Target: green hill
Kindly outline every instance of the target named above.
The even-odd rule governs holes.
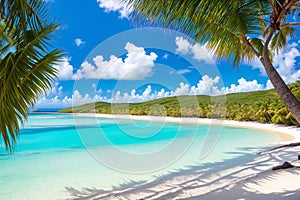
[[[132,103],[128,104],[124,103],[118,103],[114,104],[103,102],[99,102],[81,105],[71,108],[67,108],[60,111],[62,113],[87,113],[94,112],[106,114],[121,114],[144,115],[170,116],[179,117],[194,117],[209,118],[213,117],[218,118],[223,118],[242,121],[257,121],[267,123],[272,123],[292,125],[299,125],[288,111],[279,98],[275,90],[271,90],[268,90],[251,92],[228,94],[224,96],[218,96],[212,97],[204,95],[192,96],[186,96],[170,97],[158,99],[140,103]],[[300,99],[300,81],[290,85],[289,86],[293,93]]]

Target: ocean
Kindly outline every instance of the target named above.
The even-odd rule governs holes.
[[[75,191],[86,191],[90,189],[107,190],[126,184],[143,181],[151,181],[157,178],[196,166],[205,168],[206,164],[238,161],[239,159],[257,152],[268,146],[276,144],[280,139],[277,135],[267,132],[242,128],[163,122],[142,121],[84,116],[80,116],[69,114],[30,114],[27,122],[21,131],[15,151],[10,155],[2,148],[0,152],[0,195],[2,200],[37,199],[64,199],[68,197]]]

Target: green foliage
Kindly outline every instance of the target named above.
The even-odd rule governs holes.
[[[250,41],[250,42],[255,49],[257,49],[257,51],[258,51],[260,55],[264,55],[263,54],[264,43],[263,40],[262,40],[258,38],[252,38]]]
[[[284,27],[282,27],[274,36],[271,42],[270,47],[275,50],[278,51],[284,47],[287,43],[287,39],[288,37],[292,37],[296,32],[296,29],[288,26]]]
[[[0,92],[0,131],[5,147],[12,152],[19,130],[20,124],[23,124],[30,107],[34,106],[37,98],[51,87],[51,83],[56,74],[56,70],[51,66],[57,62],[62,55],[61,51],[54,48],[50,49],[51,35],[58,27],[54,22],[48,20],[46,15],[47,11],[43,0],[1,0],[0,3],[0,27],[1,31],[0,40]]]
[[[123,104],[113,104],[101,102],[98,102],[65,109],[60,111],[61,113],[82,112],[90,112],[96,109],[98,113],[111,114],[151,115],[158,116],[188,117],[213,118],[223,117],[224,110],[226,110],[226,119],[244,121],[255,121],[265,123],[270,123],[292,125],[299,125],[288,110],[283,104],[274,90],[268,90],[264,91],[261,91],[231,94],[226,95],[227,102],[226,103],[226,108],[224,108],[224,104],[220,103],[212,103],[217,102],[219,97],[213,97],[201,95],[197,96],[189,96],[169,97],[150,101],[141,103]],[[297,81],[296,83],[289,85],[290,88],[299,100],[300,98],[300,81]]]

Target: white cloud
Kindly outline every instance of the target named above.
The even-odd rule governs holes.
[[[119,58],[114,55],[111,55],[108,61],[104,60],[103,56],[99,55],[93,58],[95,66],[90,63],[86,61],[82,64],[80,68],[75,75],[75,79],[105,79],[128,80],[140,80],[145,78],[151,76],[153,71],[154,66],[154,62],[158,56],[153,52],[147,55],[143,47],[138,47],[133,44],[128,42],[125,47],[125,50],[127,50],[127,54],[125,59]]]
[[[61,90],[63,90],[63,86],[59,85],[59,82],[55,81],[56,82],[53,82],[50,90],[48,90],[46,96],[48,97],[52,97],[56,96],[61,97],[63,95],[63,91]]]
[[[54,64],[54,68],[56,68],[58,72],[58,79],[63,80],[70,80],[74,79],[74,77],[73,73],[74,69],[72,65],[70,63],[70,58],[63,58],[62,60],[55,65]]]
[[[73,105],[78,105],[88,103],[93,102],[93,101],[90,96],[89,94],[85,94],[83,97],[78,90],[75,90],[73,93],[72,97],[72,101]]]
[[[93,62],[92,64],[86,61],[82,63],[80,68],[76,71],[70,63],[71,58],[64,58],[54,66],[58,72],[58,80],[69,80],[92,79],[104,79],[127,80],[141,80],[152,75],[154,66],[154,62],[158,56],[153,51],[149,54],[146,53],[143,47],[138,47],[133,44],[129,42],[125,45],[125,49],[127,52],[126,57],[124,60],[113,55],[110,56],[109,60],[104,60],[103,56],[99,55],[93,58]]]
[[[97,79],[98,76],[97,71],[93,65],[86,61],[85,61],[81,64],[81,68],[77,70],[76,74],[74,74],[75,79],[78,80],[86,78],[87,79]]]
[[[183,75],[184,74],[190,73],[192,71],[188,69],[181,69],[183,70],[179,70],[178,69],[177,74]]]
[[[170,92],[169,91],[165,91],[165,89],[163,88],[158,92],[157,93],[157,98],[161,98],[170,96]]]
[[[291,43],[287,48],[287,49],[279,51],[277,55],[275,56],[274,57],[274,67],[275,65],[278,72],[286,83],[290,83],[294,82],[299,79],[300,75],[300,70],[298,69],[296,69],[296,58],[300,56],[300,52],[297,48],[296,49],[297,45],[296,43]]]
[[[198,61],[202,60],[206,62],[207,63],[213,63],[213,60],[209,57],[212,57],[212,55],[210,55],[206,49],[198,43],[197,43],[192,46],[191,47],[191,51],[193,55],[193,58],[196,60],[200,60]]]
[[[142,98],[145,99],[149,96],[152,90],[150,85],[149,84],[142,94]]]
[[[176,37],[175,40],[175,42],[177,46],[176,53],[179,53],[185,55],[190,53],[191,45],[186,39],[183,39],[183,37]]]
[[[135,89],[132,89],[130,93],[130,94],[126,92],[122,94],[120,93],[122,92],[118,91],[114,94],[110,100],[110,102],[116,103],[129,102],[141,102],[146,101],[157,98],[157,92],[153,93],[151,93],[152,91],[151,85],[148,85],[145,89],[141,94],[137,94]]]
[[[86,43],[80,38],[76,38],[74,41],[77,47],[78,46],[79,47],[80,46]]]
[[[221,77],[217,76],[214,78],[212,78],[206,75],[204,75],[201,80],[200,79],[198,83],[196,86],[192,86],[191,89],[190,94],[193,95],[205,94],[206,95],[217,95],[222,94],[224,89],[219,90],[217,86],[220,80],[220,78]]]
[[[182,69],[175,71],[171,71],[170,74],[177,74],[182,75],[192,72],[192,70],[188,69]]]
[[[188,95],[190,94],[190,88],[189,84],[186,84],[181,82],[178,88],[176,88],[175,92],[171,93],[175,96]]]
[[[213,64],[214,62],[212,58],[213,56],[208,49],[205,48],[205,46],[202,46],[198,43],[192,44],[187,40],[182,37],[176,37],[175,40],[176,45],[177,45],[176,53],[182,54],[184,55],[191,54],[193,55],[193,59],[200,61],[203,61],[209,64]]]
[[[119,12],[120,16],[120,18],[129,18],[131,13],[132,13],[133,9],[132,8],[127,6],[127,2],[122,2],[118,0],[97,0],[98,4],[99,2],[99,7],[104,9],[104,11],[108,13],[111,12],[115,12],[115,11]]]
[[[231,85],[229,88],[227,86],[225,90],[227,94],[228,93],[234,93],[243,92],[256,91],[265,89],[264,85],[258,83],[257,80],[248,81],[243,78],[240,78],[238,81],[238,85],[232,84]]]

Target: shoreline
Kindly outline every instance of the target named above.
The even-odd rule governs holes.
[[[200,169],[194,169],[177,174],[176,173],[166,177],[159,177],[154,181],[133,185],[123,188],[116,188],[112,190],[104,191],[96,191],[78,196],[74,196],[69,199],[105,199],[109,200],[114,199],[152,199],[177,199],[200,200],[222,199],[227,200],[238,199],[242,200],[262,199],[293,200],[299,198],[300,194],[300,168],[294,168],[272,171],[272,167],[283,164],[286,160],[297,166],[300,166],[300,161],[296,159],[300,153],[300,146],[265,151],[260,154],[253,154],[251,158],[238,163],[232,163],[224,167],[220,166],[217,162],[208,168]],[[283,144],[300,141],[300,127],[265,124],[255,122],[242,122],[226,120],[218,120],[194,118],[183,118],[167,117],[145,116],[123,115],[91,114],[76,114],[74,115],[102,118],[141,120],[196,124],[205,124],[229,126],[261,130],[276,134],[280,137],[278,144]]]
[[[272,124],[267,124],[256,122],[246,122],[230,120],[209,119],[207,118],[187,118],[175,117],[163,116],[131,115],[118,115],[108,114],[86,113],[71,113],[79,116],[87,116],[99,118],[121,119],[128,120],[139,120],[143,121],[164,122],[174,123],[191,124],[197,124],[216,125],[233,127],[246,128],[264,131],[272,133],[278,135],[279,139],[278,144],[285,144],[293,142],[300,141],[300,127]]]

